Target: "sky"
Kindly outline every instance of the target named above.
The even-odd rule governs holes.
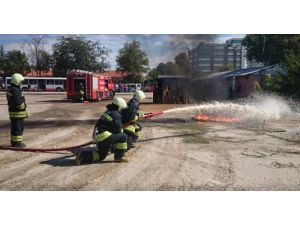
[[[239,34],[86,34],[85,37],[90,40],[98,41],[106,47],[110,49],[111,51],[108,58],[112,69],[116,69],[117,65],[115,60],[119,50],[122,48],[125,42],[135,40],[140,41],[142,50],[145,51],[149,59],[149,64],[150,68],[154,68],[161,62],[165,63],[169,61],[174,61],[174,57],[179,53],[195,47],[202,41],[206,41],[225,42],[227,39],[243,37],[245,35]],[[30,34],[0,34],[0,45],[4,46],[5,51],[16,50],[27,51],[26,45],[23,44],[32,37]],[[58,34],[47,34],[47,42],[44,47],[45,51],[52,52],[52,46],[56,41]]]

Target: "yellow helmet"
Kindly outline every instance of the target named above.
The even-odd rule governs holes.
[[[17,73],[16,73],[12,75],[11,78],[11,83],[17,85],[17,86],[21,84],[20,83],[24,80],[24,78],[21,74]]]
[[[134,94],[134,96],[139,102],[143,100],[144,98],[145,100],[145,93],[142,91],[141,90],[137,90]]]
[[[115,97],[112,102],[114,104],[118,106],[119,107],[119,111],[120,110],[127,108],[127,104],[125,100],[124,99],[119,97]]]

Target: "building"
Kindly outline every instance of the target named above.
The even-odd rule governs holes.
[[[226,65],[231,65],[235,69],[247,68],[245,47],[242,46],[242,38],[233,38],[228,40],[224,43],[200,43],[197,47],[193,49],[188,51],[189,58],[191,65],[191,71],[193,76],[201,76],[206,74],[220,71]]]
[[[225,74],[223,76],[226,80],[227,86],[229,93],[229,97],[231,98],[235,98],[246,97],[250,95],[254,92],[255,92],[255,88],[256,84],[259,84],[261,88],[262,87],[264,86],[265,79],[267,75],[269,75],[273,77],[278,75],[281,74],[285,74],[283,69],[282,68],[279,64],[275,64],[275,65],[268,66],[254,67],[243,69],[232,71]]]
[[[168,104],[185,104],[189,103],[189,84],[188,77],[184,76],[172,75],[165,75],[163,76],[159,76],[156,80],[155,88],[153,92],[153,103]]]

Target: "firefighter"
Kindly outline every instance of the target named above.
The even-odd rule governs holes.
[[[82,83],[80,83],[80,102],[83,102],[84,100],[84,93],[85,95],[84,87]]]
[[[11,122],[11,146],[14,147],[25,147],[25,143],[24,145],[23,140],[24,120],[26,118],[28,118],[28,115],[26,111],[26,106],[25,99],[23,95],[20,87],[21,83],[24,79],[24,77],[20,74],[16,73],[11,76],[11,85],[8,89],[6,93],[7,100],[8,104],[9,115]]]
[[[134,147],[133,143],[136,142],[140,134],[141,129],[142,131],[142,126],[137,122],[139,119],[139,107],[140,103],[145,97],[145,95],[143,91],[137,90],[134,94],[133,98],[127,103],[128,107],[127,108],[122,110],[122,122],[124,126],[124,131],[128,136],[128,150],[133,147]]]
[[[123,132],[122,125],[122,121],[120,111],[127,107],[127,103],[123,98],[115,97],[110,105],[107,105],[107,109],[101,116],[97,122],[95,128],[97,132],[96,133],[95,140],[97,145],[98,151],[83,151],[78,153],[75,160],[77,166],[83,163],[90,163],[103,160],[108,153],[112,145],[114,146],[114,162],[128,162],[128,158],[124,156],[127,149],[127,135]]]

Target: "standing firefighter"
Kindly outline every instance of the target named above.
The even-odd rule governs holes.
[[[80,83],[80,102],[83,102],[84,101],[85,89],[82,83]]]
[[[11,85],[8,89],[6,93],[8,104],[9,115],[11,122],[11,145],[14,147],[25,147],[25,144],[21,141],[23,141],[24,119],[29,117],[28,116],[26,110],[26,106],[25,99],[23,95],[21,90],[20,85],[24,78],[21,74],[16,73],[11,76]]]
[[[142,126],[137,122],[139,119],[139,107],[140,103],[145,97],[145,95],[143,91],[137,90],[134,95],[132,99],[127,103],[128,107],[127,108],[122,110],[122,122],[124,125],[124,131],[128,136],[128,149],[132,148],[133,146],[134,148],[133,143],[136,142],[142,129]]]
[[[108,153],[113,146],[114,150],[114,158],[115,162],[128,162],[128,158],[124,156],[127,149],[127,134],[123,133],[121,116],[120,111],[121,110],[127,107],[126,101],[122,98],[117,97],[113,99],[112,104],[107,105],[107,110],[102,115],[97,122],[95,129],[94,136],[98,151],[83,151],[78,153],[75,160],[77,166],[83,163],[90,163],[98,161],[104,160]]]

